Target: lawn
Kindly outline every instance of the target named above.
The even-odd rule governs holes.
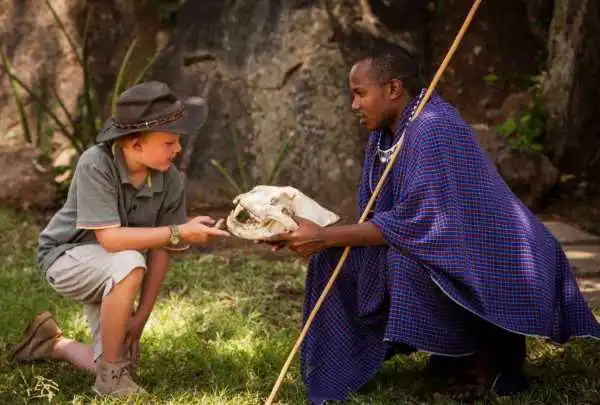
[[[262,404],[268,394],[299,331],[305,266],[301,261],[286,259],[277,261],[262,259],[258,256],[205,254],[197,253],[176,259],[163,287],[157,307],[151,317],[142,340],[142,357],[138,380],[151,394],[134,402],[141,404]],[[126,401],[97,399],[90,390],[94,377],[63,364],[43,363],[20,365],[8,364],[6,357],[13,344],[17,342],[29,319],[42,310],[52,310],[66,335],[89,341],[89,334],[79,306],[58,296],[46,285],[35,267],[34,250],[39,225],[32,218],[6,210],[0,210],[0,360],[0,404],[50,403],[55,404],[118,404]],[[527,404],[600,404],[600,342],[580,341],[560,347],[530,340],[528,371],[532,378],[532,391],[514,398],[498,400],[488,396],[478,403]],[[369,391],[350,400],[349,404],[455,404],[450,399],[431,395],[427,385],[420,380],[420,369],[425,365],[425,355],[397,357],[387,363],[371,385]],[[296,360],[277,397],[280,404],[306,404]]]

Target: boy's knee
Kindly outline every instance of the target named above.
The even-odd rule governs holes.
[[[130,281],[132,283],[139,285],[142,283],[144,277],[145,269],[146,268],[140,267],[134,267],[129,273],[125,278],[125,279]]]
[[[117,275],[117,283],[121,284],[125,283],[136,287],[140,286],[143,280],[146,268],[146,264],[144,256],[140,252],[131,250],[117,252],[113,257],[114,263],[126,273],[124,274]]]

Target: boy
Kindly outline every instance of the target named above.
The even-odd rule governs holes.
[[[214,222],[210,217],[197,217],[186,222],[185,194],[182,180],[172,161],[181,150],[179,136],[185,134],[183,125],[184,105],[163,82],[147,82],[130,87],[119,97],[116,113],[97,137],[98,144],[83,153],[78,162],[65,205],[54,216],[39,237],[38,261],[47,281],[58,293],[83,303],[93,336],[93,345],[87,345],[65,338],[48,311],[39,314],[27,328],[23,340],[12,353],[12,358],[19,361],[46,360],[63,360],[97,375],[93,389],[99,395],[119,396],[146,392],[133,381],[132,374],[138,361],[140,336],[152,309],[168,266],[169,250],[184,250],[190,244],[202,244],[217,236],[228,236],[227,232],[212,226]],[[134,310],[133,305],[139,288],[141,292],[138,308]]]

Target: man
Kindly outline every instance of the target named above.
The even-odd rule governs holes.
[[[116,114],[98,136],[98,144],[85,151],[78,161],[66,202],[40,234],[38,252],[39,266],[49,284],[61,295],[83,303],[93,337],[91,346],[64,337],[49,311],[37,315],[26,330],[22,341],[14,350],[11,356],[16,361],[62,360],[97,375],[92,391],[103,396],[121,396],[146,393],[131,377],[138,359],[140,337],[153,308],[169,264],[169,251],[186,249],[188,244],[203,244],[216,237],[230,235],[214,226],[211,217],[186,218],[185,191],[182,179],[172,161],[181,150],[179,137],[186,133],[183,123],[185,112],[184,105],[164,83],[151,81],[139,84],[128,89],[118,98]],[[134,299],[141,290],[139,304],[134,312]]]
[[[523,371],[526,352],[525,336],[541,336],[562,344],[572,337],[600,337],[600,328],[580,293],[569,264],[558,242],[509,189],[456,110],[434,92],[421,114],[411,123],[411,118],[425,91],[418,78],[418,65],[410,55],[397,47],[361,58],[352,68],[349,75],[353,109],[371,132],[367,146],[357,204],[362,213],[395,147],[401,147],[400,154],[381,191],[367,221],[361,224],[323,228],[300,218],[298,231],[276,236],[269,243],[285,244],[303,256],[311,256],[306,283],[305,318],[314,306],[346,246],[353,247],[346,263],[310,329],[301,350],[301,368],[309,399],[314,403],[343,399],[366,383],[392,353],[420,350],[433,354],[430,369],[442,371],[467,363],[464,359],[482,358],[490,374],[489,385],[498,395],[511,395],[528,387]]]

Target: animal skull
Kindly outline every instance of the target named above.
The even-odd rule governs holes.
[[[316,202],[298,190],[292,187],[284,187],[260,185],[255,187],[251,191],[236,196],[232,203],[236,205],[229,215],[226,222],[228,230],[237,237],[250,240],[263,240],[279,233],[296,230],[298,226],[292,216],[305,218],[321,226],[328,226],[340,220],[338,215],[322,207]]]

